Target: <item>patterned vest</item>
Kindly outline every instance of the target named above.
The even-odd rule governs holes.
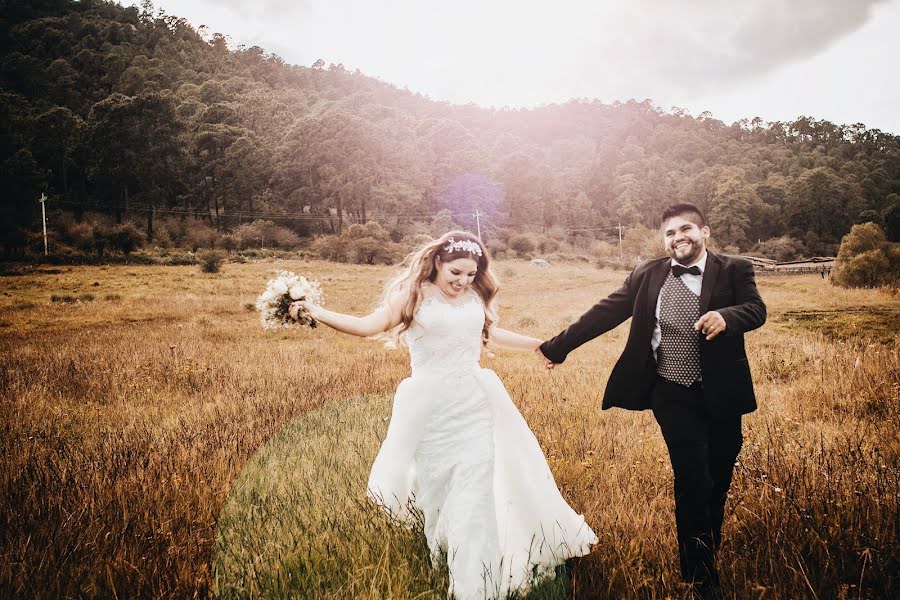
[[[659,323],[661,332],[660,344],[657,350],[657,372],[661,377],[687,387],[701,379],[700,350],[700,333],[693,329],[693,325],[699,318],[699,297],[686,287],[679,277],[675,277],[670,273],[661,290]]]

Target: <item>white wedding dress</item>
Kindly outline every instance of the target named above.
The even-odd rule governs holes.
[[[450,577],[450,595],[462,600],[504,597],[512,591],[522,592],[569,557],[586,555],[598,538],[586,523],[562,498],[539,444],[494,371],[479,367],[484,311],[480,296],[470,288],[460,304],[451,304],[429,293],[438,291],[432,288],[423,300],[406,335],[411,358],[412,375],[398,385],[387,435],[372,467],[368,485],[369,496],[397,519],[411,520],[411,503],[424,515],[424,530],[433,558],[446,551]]]

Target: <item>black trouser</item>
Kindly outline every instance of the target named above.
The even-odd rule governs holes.
[[[709,413],[700,383],[687,388],[658,377],[653,394],[652,409],[667,445],[673,470],[677,534],[681,573],[685,581],[714,583],[718,580],[713,561],[715,549],[720,545],[725,504],[735,462],[743,441],[740,415],[724,419],[713,418]]]

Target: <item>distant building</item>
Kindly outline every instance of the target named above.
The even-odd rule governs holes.
[[[778,263],[774,266],[774,270],[778,272],[803,273],[830,273],[834,266],[836,257],[812,257],[805,259]]]
[[[776,261],[770,259],[751,256],[740,256],[749,261],[753,264],[754,269],[759,270],[766,270],[773,269],[777,263]]]

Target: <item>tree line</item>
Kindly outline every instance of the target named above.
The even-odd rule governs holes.
[[[308,67],[292,65],[259,47],[234,46],[224,34],[195,27],[144,2],[141,7],[124,7],[102,0],[0,0],[0,185],[0,240],[6,254],[21,252],[40,223],[39,195],[47,193],[49,209],[76,221],[98,212],[115,222],[137,221],[149,241],[158,235],[160,218],[194,218],[223,233],[263,218],[300,236],[341,235],[348,226],[376,221],[394,238],[445,210],[463,227],[482,225],[488,237],[530,232],[569,241],[615,239],[619,226],[656,228],[662,208],[678,200],[694,203],[707,213],[718,247],[786,260],[802,255],[835,255],[840,241],[855,223],[873,222],[882,228],[890,241],[900,241],[900,138],[862,124],[836,124],[804,115],[791,122],[764,122],[758,117],[726,125],[708,113],[693,115],[675,107],[665,111],[648,100],[607,103],[581,98],[528,110],[445,104],[320,59]]]

